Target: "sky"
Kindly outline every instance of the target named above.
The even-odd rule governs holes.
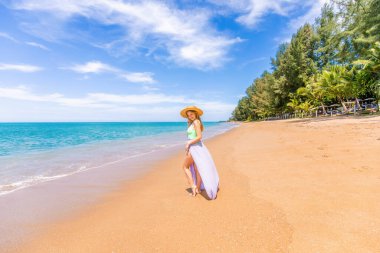
[[[290,40],[291,36],[305,22],[312,23],[320,13],[320,9],[327,0],[160,0],[133,0],[16,0],[0,0],[0,122],[71,121],[182,121],[179,112],[184,106],[195,105],[204,110],[203,121],[227,120],[248,86],[266,70],[271,70],[270,58],[274,56],[280,43]]]

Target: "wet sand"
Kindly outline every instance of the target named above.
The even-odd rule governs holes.
[[[12,252],[298,252],[380,252],[380,117],[356,118],[330,118],[314,120],[295,120],[246,123],[224,134],[205,141],[215,160],[220,178],[220,191],[216,200],[210,201],[201,195],[191,198],[188,194],[189,188],[180,165],[183,157],[182,152],[155,165],[151,172],[120,187],[94,204],[71,216],[57,222],[46,224],[42,232]]]

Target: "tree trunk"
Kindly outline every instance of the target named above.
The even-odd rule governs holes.
[[[361,108],[360,103],[358,99],[359,98],[355,98],[356,103],[355,106],[358,106],[356,107],[360,109]]]
[[[347,113],[347,108],[345,104],[344,105],[344,100],[342,99],[340,99],[340,101],[343,107],[345,113],[346,111]]]
[[[323,103],[322,101],[321,104],[324,116],[326,113],[327,115],[324,104]]]

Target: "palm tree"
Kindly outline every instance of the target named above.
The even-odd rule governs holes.
[[[344,102],[346,99],[353,96],[353,90],[352,83],[350,80],[352,75],[352,71],[349,71],[345,66],[335,65],[330,67],[326,70],[322,71],[322,72],[317,78],[317,84],[319,87],[319,92],[322,92],[326,97],[330,97],[338,100],[342,105],[345,111],[347,111],[347,108]]]
[[[361,86],[363,86],[363,82],[367,87],[362,87],[364,91],[371,91],[378,99],[380,96],[380,42],[376,42],[371,49],[368,50],[368,54],[362,59],[352,62],[360,69],[358,75],[357,74]]]
[[[322,108],[324,114],[326,114],[326,111],[324,102],[329,99],[332,99],[329,95],[328,90],[324,87],[320,85],[320,83],[315,80],[311,79],[307,82],[306,87],[302,87],[297,90],[297,93],[299,93],[303,95],[308,97],[308,101],[309,101],[311,105],[315,105],[316,107],[320,105]]]

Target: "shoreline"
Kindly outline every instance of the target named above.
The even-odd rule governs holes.
[[[182,155],[180,151],[162,161],[152,164],[152,169],[142,177],[122,185],[102,198],[99,202],[87,207],[75,215],[44,226],[43,232],[11,252],[50,252],[60,250],[68,252],[205,252],[212,249],[216,252],[375,252],[380,250],[380,244],[377,239],[380,235],[380,190],[378,186],[380,178],[380,159],[375,155],[380,145],[380,117],[358,119],[333,119],[324,121],[306,120],[296,122],[291,120],[250,123],[245,123],[223,134],[204,141],[214,158],[220,177],[221,188],[215,201],[208,201],[203,196],[189,197],[186,192],[190,190],[180,166]]]
[[[19,245],[26,242],[43,231],[45,227],[52,223],[58,222],[64,220],[68,217],[74,216],[101,201],[103,197],[125,184],[128,184],[148,174],[156,164],[176,154],[178,150],[182,150],[181,145],[177,143],[170,143],[163,148],[123,158],[84,170],[50,180],[43,181],[37,184],[27,186],[2,195],[0,197],[0,206],[3,206],[0,217],[3,221],[0,225],[0,231],[6,231],[0,239],[0,251],[10,251]],[[236,127],[236,123],[225,129],[214,129],[210,132],[206,132],[206,139],[212,139],[219,135]],[[154,136],[159,142],[163,138],[167,138],[166,134],[162,135]],[[136,137],[134,140],[146,141],[146,138],[140,137]],[[174,137],[180,137],[182,133],[174,132]],[[183,138],[183,142],[187,139]]]
[[[0,196],[6,195],[19,190],[31,187],[38,184],[59,179],[101,167],[104,167],[138,157],[145,157],[150,156],[156,152],[166,149],[174,148],[182,143],[183,131],[169,129],[169,132],[150,133],[146,135],[138,135],[124,139],[106,140],[94,141],[77,145],[65,146],[58,146],[54,148],[43,150],[28,150],[30,152],[9,154],[8,156],[0,156],[0,162],[8,166],[3,167],[4,173],[0,181]],[[207,127],[206,138],[222,133],[234,127],[234,123],[228,124],[215,124]],[[65,141],[61,135],[56,142]],[[88,135],[85,128],[83,135]],[[22,139],[26,136],[18,136]],[[45,122],[40,124],[46,125]],[[41,139],[42,135],[37,138]],[[58,128],[63,126],[55,126]],[[153,125],[152,127],[158,127]]]
[[[163,159],[169,158],[178,147],[169,147],[167,149],[156,151],[154,156],[145,158],[144,163],[141,163],[142,156],[134,157],[88,170],[81,171],[73,174],[20,189],[5,195],[0,196],[0,205],[3,207],[0,213],[0,217],[3,221],[0,226],[0,231],[8,231],[0,239],[0,252],[11,250],[20,243],[23,243],[39,233],[49,224],[74,216],[87,208],[97,203],[110,192],[114,191],[122,185],[142,177],[150,171],[150,166]],[[108,171],[112,171],[111,175]]]

